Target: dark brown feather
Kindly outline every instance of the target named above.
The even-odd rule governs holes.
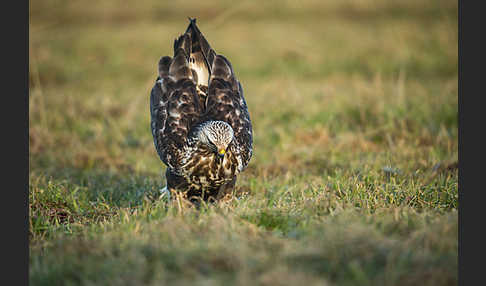
[[[233,152],[242,159],[239,172],[243,171],[246,167],[252,155],[252,126],[246,102],[243,95],[243,90],[240,83],[235,76],[230,62],[223,55],[217,55],[212,64],[212,68],[213,72],[210,78],[208,97],[205,115],[205,120],[221,120],[230,124],[234,130],[235,142],[230,146]]]

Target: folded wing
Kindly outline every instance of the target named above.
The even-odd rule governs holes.
[[[176,174],[183,174],[184,170],[181,169],[186,151],[188,134],[191,128],[198,120],[204,110],[196,90],[196,82],[190,67],[189,61],[190,47],[190,35],[184,34],[176,41],[174,58],[164,57],[159,61],[159,77],[151,92],[150,108],[151,112],[151,126],[155,147],[161,160]]]
[[[207,120],[221,120],[227,122],[232,126],[234,133],[234,141],[231,145],[231,150],[236,156],[238,160],[238,171],[240,172],[246,168],[252,155],[252,129],[250,117],[245,99],[244,99],[242,86],[235,76],[231,63],[222,55],[216,55],[211,64],[211,68],[212,72],[209,79],[209,88],[205,116]]]

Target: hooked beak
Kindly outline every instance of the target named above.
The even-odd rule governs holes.
[[[220,149],[218,152],[218,156],[220,157],[224,157],[224,156],[226,152],[226,150],[224,149]]]

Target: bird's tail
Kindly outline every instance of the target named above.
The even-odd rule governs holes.
[[[211,72],[212,63],[216,55],[215,51],[211,47],[199,29],[196,24],[196,19],[189,18],[190,22],[184,34],[182,35],[174,41],[174,59],[180,54],[184,54],[181,56],[181,64],[183,56],[186,60],[192,75],[192,79],[200,86],[208,86],[208,83]],[[187,76],[185,70],[181,75]]]
[[[211,47],[199,29],[196,24],[196,19],[189,18],[190,22],[185,32],[174,41],[174,57],[172,58],[168,56],[162,57],[159,62],[159,74],[161,78],[169,76],[176,81],[185,78],[191,79],[199,86],[204,86],[208,87],[210,78],[212,73],[213,65],[217,57],[216,53]]]
[[[185,33],[190,35],[191,39],[191,55],[198,57],[200,57],[195,60],[199,61],[199,65],[204,64],[206,69],[208,69],[210,75],[211,73],[211,64],[216,54],[200,31],[196,24],[196,19],[189,18],[190,23],[187,28]]]

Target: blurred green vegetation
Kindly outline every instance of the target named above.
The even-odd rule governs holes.
[[[29,52],[29,103],[30,179],[29,183],[30,281],[31,285],[250,285],[457,285],[458,131],[457,127],[458,65],[457,1],[387,1],[383,0],[339,1],[147,1],[131,4],[120,1],[35,1],[30,1]],[[181,207],[158,198],[158,190],[165,186],[164,167],[155,151],[150,130],[149,93],[156,78],[159,57],[172,54],[173,40],[186,29],[189,17],[196,17],[198,25],[215,50],[229,58],[244,89],[254,129],[254,155],[247,170],[239,176],[233,199],[197,209]]]

